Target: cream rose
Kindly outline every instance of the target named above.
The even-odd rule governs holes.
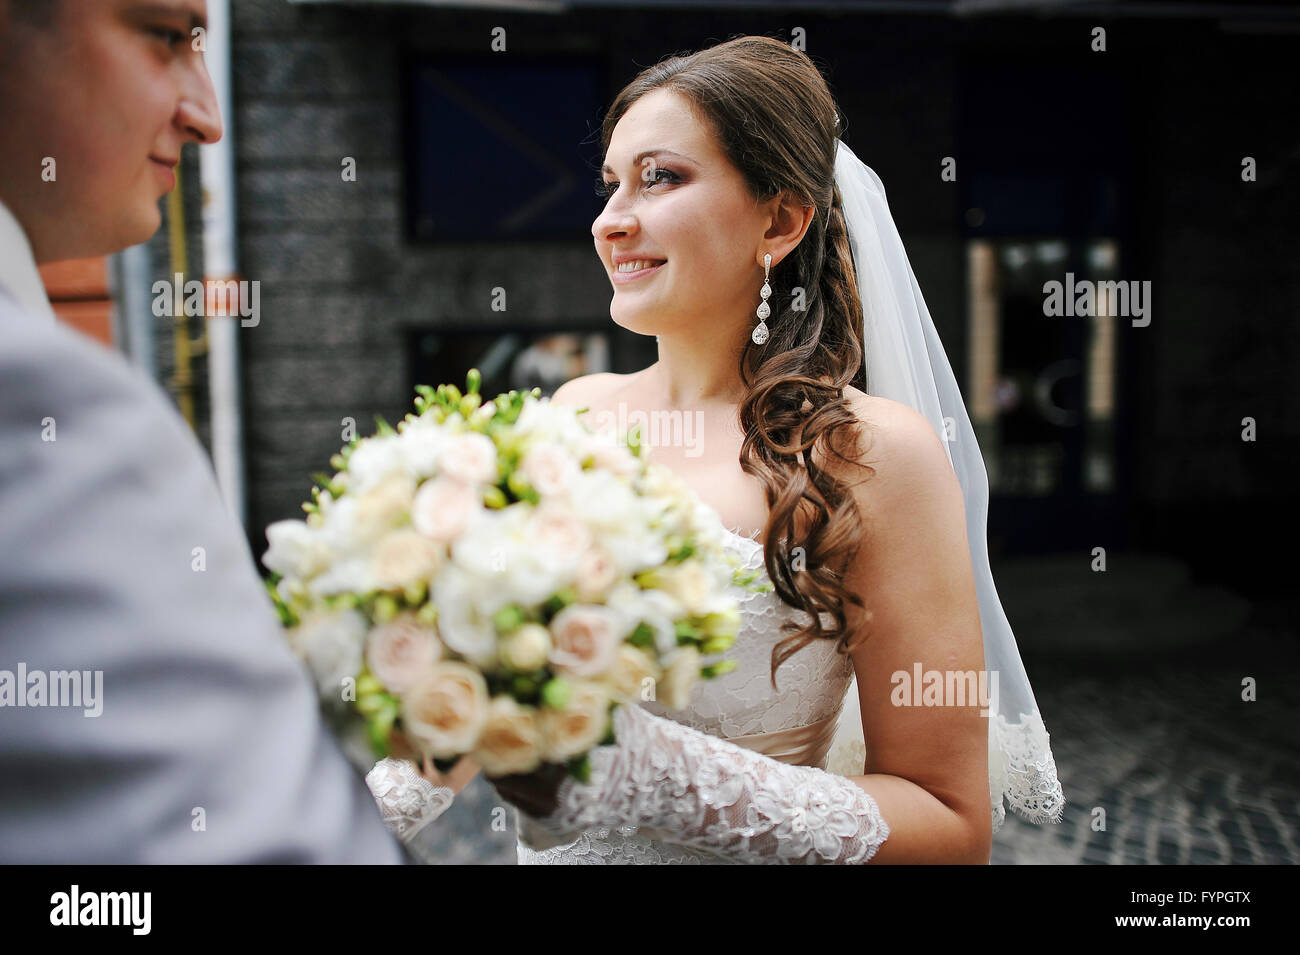
[[[449,544],[461,535],[482,506],[480,493],[466,483],[453,478],[441,477],[424,482],[414,496],[412,507],[412,523],[416,530],[430,539]]]
[[[679,564],[662,569],[663,590],[676,599],[691,613],[703,613],[710,596],[713,580],[710,574],[700,561],[688,559]]]
[[[441,453],[438,464],[442,473],[474,488],[483,483],[493,483],[498,479],[497,451],[495,443],[485,434],[473,431],[455,435],[448,440]]]
[[[429,673],[402,697],[401,712],[405,734],[422,753],[437,758],[447,758],[472,751],[476,745],[488,711],[489,696],[485,680],[478,671],[464,664],[452,661],[442,661],[433,665]]]
[[[659,702],[668,707],[678,709],[687,705],[693,688],[699,676],[700,662],[700,655],[697,649],[691,646],[679,647],[672,653],[663,678],[658,685],[659,693]]]
[[[603,681],[609,688],[614,698],[621,703],[631,703],[656,699],[656,687],[661,675],[660,668],[645,652],[630,644],[624,643],[619,646],[613,667]],[[644,692],[648,686],[654,690],[648,695]]]
[[[413,583],[429,580],[440,568],[443,562],[443,551],[441,545],[411,528],[405,527],[389,533],[378,542],[372,557],[372,579],[377,589],[388,590],[404,588]]]
[[[492,699],[472,758],[481,765],[486,775],[497,776],[531,772],[541,764],[543,739],[537,709],[523,706],[511,697],[503,695]]]
[[[391,473],[371,488],[358,496],[353,521],[353,531],[356,541],[361,544],[372,542],[405,520],[411,508],[414,491],[414,481],[404,473]]]
[[[604,598],[617,579],[619,572],[618,566],[607,552],[598,546],[593,546],[584,552],[578,564],[575,584],[580,601],[593,601]]]
[[[611,609],[595,605],[571,604],[563,609],[551,620],[552,646],[548,658],[555,667],[573,676],[590,677],[600,675],[612,665],[623,634],[621,630],[624,617]]]
[[[420,623],[416,615],[409,611],[400,614],[390,621],[373,629],[367,640],[366,661],[373,675],[392,692],[402,694],[419,682],[429,673],[432,666],[442,655],[441,644],[433,630]]]
[[[599,683],[575,680],[571,682],[569,698],[564,707],[557,709],[543,706],[539,712],[543,744],[543,755],[548,761],[561,762],[586,752],[596,745],[606,734],[610,699],[608,690]]]
[[[546,663],[551,646],[550,631],[544,626],[534,623],[525,623],[501,642],[499,654],[502,662],[516,672],[527,673],[535,671]]]
[[[533,512],[530,529],[534,540],[541,549],[553,551],[560,554],[575,555],[587,549],[591,545],[592,535],[586,525],[574,511],[565,506],[548,503],[540,506]]]
[[[519,467],[530,485],[543,497],[560,495],[569,491],[581,467],[566,448],[554,442],[538,442],[527,451]]]

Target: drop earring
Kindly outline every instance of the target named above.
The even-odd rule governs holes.
[[[762,345],[768,340],[769,330],[764,320],[772,313],[767,300],[771,296],[772,291],[768,281],[770,274],[771,253],[764,255],[765,280],[760,292],[762,300],[757,309],[756,315],[760,320],[759,324],[753,329],[751,336],[752,340],[755,344]]]

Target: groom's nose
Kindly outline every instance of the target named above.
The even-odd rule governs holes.
[[[174,121],[188,137],[207,144],[217,142],[222,136],[222,124],[214,87],[205,66],[200,59],[182,94]]]

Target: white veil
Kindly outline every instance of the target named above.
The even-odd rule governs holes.
[[[902,402],[927,417],[942,439],[963,491],[969,544],[978,600],[989,688],[989,767],[993,830],[998,830],[1005,818],[1004,800],[1019,815],[1033,823],[1059,822],[1065,804],[1046,730],[993,581],[987,551],[988,482],[985,468],[959,387],[913,273],[887,203],[882,181],[838,139],[834,176],[841,197],[863,309],[866,393]],[[828,770],[841,775],[861,775],[865,753],[856,677],[848,692],[832,746]]]

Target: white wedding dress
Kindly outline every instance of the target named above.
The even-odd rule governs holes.
[[[836,651],[836,640],[817,640],[788,659],[777,671],[778,691],[771,687],[771,648],[787,635],[780,627],[787,619],[808,623],[808,614],[783,602],[775,592],[757,593],[733,586],[742,618],[735,644],[726,654],[738,664],[729,674],[696,683],[687,708],[674,711],[656,703],[641,704],[645,710],[787,763],[827,769],[831,740],[854,672],[850,659]],[[583,831],[575,841],[535,851],[521,840],[518,846],[518,864],[718,864],[733,861],[710,852],[639,835],[632,826],[618,829],[602,828]],[[726,546],[740,557],[746,570],[762,570],[764,561],[760,542],[726,530]],[[529,838],[548,836],[530,828]],[[529,826],[527,817],[519,815],[522,826]],[[822,622],[829,626],[832,619],[827,614]]]

